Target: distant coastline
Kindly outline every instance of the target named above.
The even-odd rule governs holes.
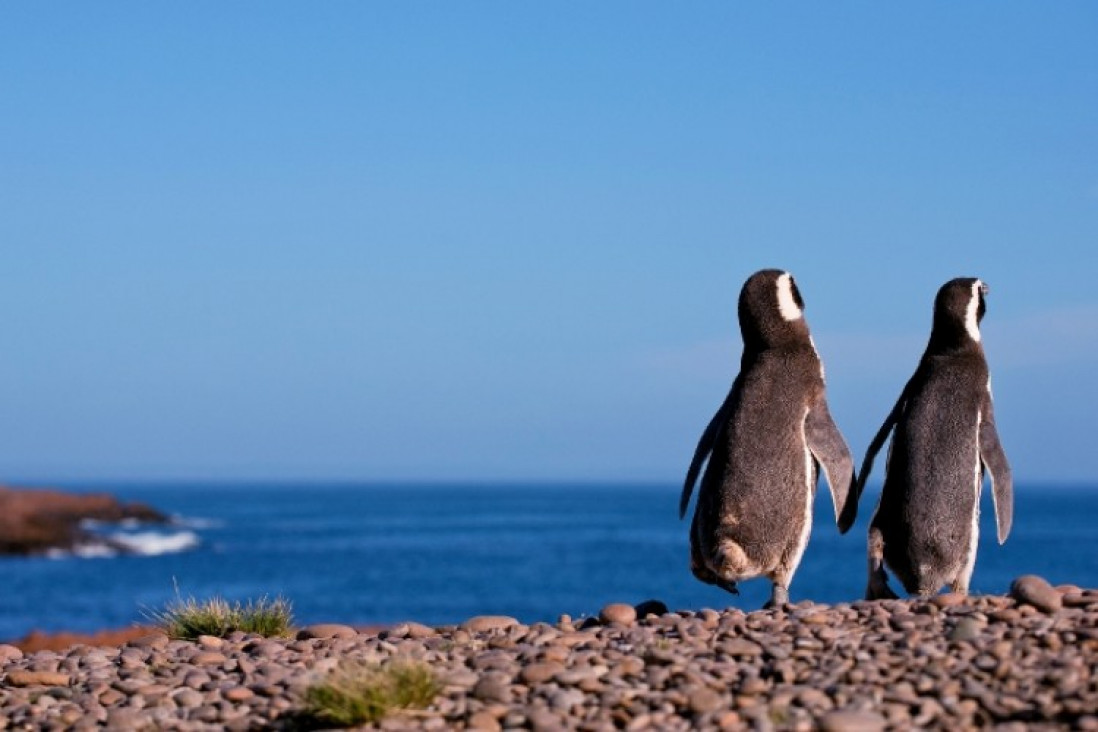
[[[161,525],[171,522],[167,515],[143,503],[125,503],[107,493],[74,493],[55,489],[0,486],[0,555],[13,556],[49,555],[52,551],[72,553],[102,551],[125,553],[130,550],[126,544],[92,531],[87,522],[118,524],[124,522]]]

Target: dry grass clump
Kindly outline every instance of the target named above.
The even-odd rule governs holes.
[[[425,664],[408,661],[392,661],[379,666],[358,661],[344,661],[324,679],[310,686],[305,693],[305,714],[324,724],[345,727],[377,722],[394,711],[423,709],[433,702],[441,688],[432,671]]]
[[[225,637],[234,631],[258,634],[267,637],[282,637],[290,635],[293,627],[292,609],[290,602],[280,596],[271,601],[265,596],[257,600],[249,600],[245,605],[238,601],[232,603],[218,596],[201,601],[193,597],[183,598],[177,595],[177,599],[161,610],[146,613],[146,617],[172,638],[193,640],[202,635]]]

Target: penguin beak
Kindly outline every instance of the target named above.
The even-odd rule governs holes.
[[[989,286],[985,283],[981,281],[980,283],[979,290],[982,295],[986,297],[989,292]]]

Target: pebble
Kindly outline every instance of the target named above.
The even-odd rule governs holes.
[[[865,711],[836,711],[825,714],[820,720],[819,727],[824,732],[879,732],[885,730],[887,723],[886,719],[877,713]]]
[[[701,714],[716,711],[724,706],[724,702],[720,694],[713,690],[708,688],[700,688],[692,691],[688,694],[687,703],[691,710],[696,713]]]
[[[68,674],[50,671],[15,670],[9,672],[5,678],[8,685],[20,687],[33,686],[68,686],[72,678]]]
[[[801,602],[783,611],[708,610],[634,613],[632,623],[600,616],[557,626],[540,623],[525,626],[504,616],[479,616],[460,625],[432,628],[405,622],[379,634],[349,634],[335,625],[311,626],[296,639],[266,639],[242,633],[192,642],[161,639],[114,648],[75,647],[65,652],[24,654],[0,645],[0,729],[146,729],[213,730],[287,729],[300,722],[304,693],[311,683],[349,658],[377,664],[396,658],[421,658],[438,678],[440,692],[428,710],[382,720],[378,729],[532,729],[536,730],[691,729],[836,730],[1016,728],[1020,718],[1029,729],[1098,728],[1098,592],[1069,586],[1062,597],[1076,599],[1051,615],[1007,597],[956,596],[824,606]]]
[[[520,672],[520,677],[522,681],[528,684],[537,684],[546,682],[558,674],[564,671],[564,665],[555,662],[531,663],[523,667]]]
[[[170,641],[169,637],[166,634],[157,632],[131,640],[127,645],[131,647],[161,650],[167,647]]]
[[[466,630],[470,632],[477,633],[506,630],[514,626],[519,625],[519,621],[513,617],[505,616],[486,615],[484,616],[476,616],[466,621],[462,626]]]
[[[1023,575],[1014,580],[1010,589],[1010,596],[1020,603],[1030,605],[1045,613],[1051,613],[1061,610],[1063,603],[1062,595],[1044,579],[1035,575]]]
[[[636,621],[638,614],[635,608],[631,605],[623,603],[612,603],[606,605],[600,610],[599,617],[600,621],[604,623],[616,623],[627,626],[632,624]]]
[[[358,633],[353,627],[346,625],[330,623],[316,624],[307,626],[299,631],[297,635],[297,640],[344,638],[349,639],[357,637]]]
[[[963,617],[958,620],[953,628],[948,632],[947,637],[949,641],[972,641],[978,638],[982,629],[984,624],[970,617]]]
[[[965,603],[967,599],[966,595],[959,593],[944,593],[931,598],[930,602],[938,608],[956,607]]]

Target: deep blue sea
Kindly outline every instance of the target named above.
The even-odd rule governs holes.
[[[143,609],[158,609],[177,595],[237,599],[283,596],[291,601],[299,624],[327,621],[361,624],[414,620],[429,624],[453,623],[478,614],[507,614],[528,622],[594,614],[606,603],[660,599],[673,609],[737,606],[758,609],[768,598],[769,584],[764,578],[741,584],[742,595],[734,596],[695,581],[688,569],[688,520],[677,520],[678,485],[471,485],[176,484],[161,485],[65,486],[71,490],[106,490],[125,500],[144,501],[179,518],[174,527],[99,527],[106,533],[124,534],[140,555],[0,559],[0,639],[20,638],[32,629],[89,631],[141,622]],[[984,490],[979,554],[972,586],[973,593],[1004,593],[1015,576],[1035,572],[1054,582],[1098,587],[1098,486],[1016,486],[1014,530],[1004,547],[996,544],[989,492]],[[865,531],[878,494],[866,491],[855,527],[845,536],[838,535],[826,486],[820,486],[811,541],[791,587],[791,599],[833,603],[860,599],[865,584]]]

